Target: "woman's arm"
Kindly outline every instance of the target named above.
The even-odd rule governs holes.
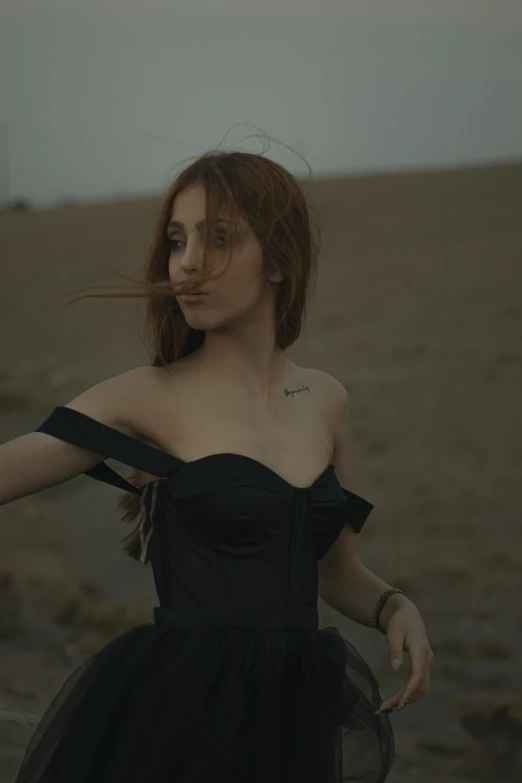
[[[44,432],[30,432],[0,445],[0,506],[64,482],[90,469],[104,460],[105,456],[65,442]],[[69,402],[66,407],[70,407],[103,423],[131,434],[132,411],[136,409],[137,396],[143,388],[143,379],[149,368],[144,367],[134,369],[99,383]]]
[[[362,625],[373,627],[372,615],[378,600],[384,591],[392,587],[365,567],[358,556],[356,544],[357,536],[356,531],[345,524],[337,538],[328,551],[319,561],[319,593],[325,602],[347,617]],[[333,462],[336,475],[342,487],[352,489],[352,461],[350,416],[348,395],[342,384],[330,377],[330,396],[329,409],[334,436],[334,453]],[[411,602],[404,596],[395,593],[387,601],[381,613],[379,623],[380,627],[385,631],[389,619],[398,606]]]

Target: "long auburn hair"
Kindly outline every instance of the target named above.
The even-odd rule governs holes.
[[[93,297],[147,297],[144,325],[144,336],[151,358],[151,366],[165,366],[194,351],[204,342],[205,330],[195,330],[188,325],[176,299],[181,289],[169,280],[170,248],[167,229],[176,196],[184,189],[196,183],[203,184],[206,194],[206,226],[202,274],[197,279],[198,284],[221,276],[227,269],[233,247],[241,236],[238,219],[242,217],[261,244],[265,269],[279,271],[284,279],[279,283],[275,303],[276,342],[283,351],[298,339],[307,311],[311,293],[317,281],[317,263],[320,240],[318,222],[297,179],[282,166],[260,154],[213,150],[200,155],[178,175],[168,189],[159,212],[142,273],[139,280],[126,279],[128,284],[102,283],[79,289],[87,292],[68,300],[65,306],[77,300]],[[228,261],[221,274],[210,274],[208,267],[215,233],[212,229],[223,207],[233,216],[231,229],[227,231]],[[116,501],[122,520],[130,524],[140,516],[140,496],[127,491]],[[139,530],[137,525],[124,539],[124,549],[130,557],[139,560],[141,549]],[[128,480],[138,487],[138,474],[136,470]],[[101,288],[109,289],[104,292],[95,292]]]

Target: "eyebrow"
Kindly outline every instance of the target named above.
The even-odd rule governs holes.
[[[185,230],[185,226],[184,222],[171,220],[166,228],[175,228]],[[218,218],[215,223],[232,223],[232,221],[228,219],[224,218]],[[196,225],[196,229],[201,229],[206,223],[205,219],[199,221]]]

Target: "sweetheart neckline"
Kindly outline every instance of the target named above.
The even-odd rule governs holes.
[[[218,452],[200,457],[193,460],[184,460],[172,453],[151,445],[116,428],[102,422],[76,409],[68,406],[56,406],[55,410],[68,411],[67,415],[77,415],[88,420],[102,429],[112,433],[112,435],[137,445],[148,451],[157,453],[165,459],[173,459],[183,467],[196,464],[217,457],[230,456],[249,461],[257,465],[295,491],[312,489],[327,472],[335,469],[333,463],[329,463],[309,485],[303,486],[296,486],[282,476],[276,471],[264,463],[250,456],[233,452]],[[161,480],[169,479],[175,475],[179,469],[179,465],[176,469],[157,479]],[[146,482],[142,487],[154,482]],[[345,491],[341,486],[339,481],[337,480],[340,487]]]
[[[219,452],[210,454],[191,460],[183,460],[177,456],[151,446],[154,449],[174,458],[182,463],[182,467],[193,465],[217,457],[234,457],[251,462],[263,469],[294,490],[303,490],[312,489],[325,475],[329,471],[334,469],[333,463],[329,463],[310,484],[303,486],[296,486],[282,476],[276,471],[257,459],[243,454],[232,452]],[[167,480],[173,477],[180,468],[159,479],[160,480]]]

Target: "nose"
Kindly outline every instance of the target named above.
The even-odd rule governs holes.
[[[187,271],[194,269],[201,269],[203,264],[203,248],[200,242],[189,240],[182,251],[182,256],[180,264],[181,268]]]

